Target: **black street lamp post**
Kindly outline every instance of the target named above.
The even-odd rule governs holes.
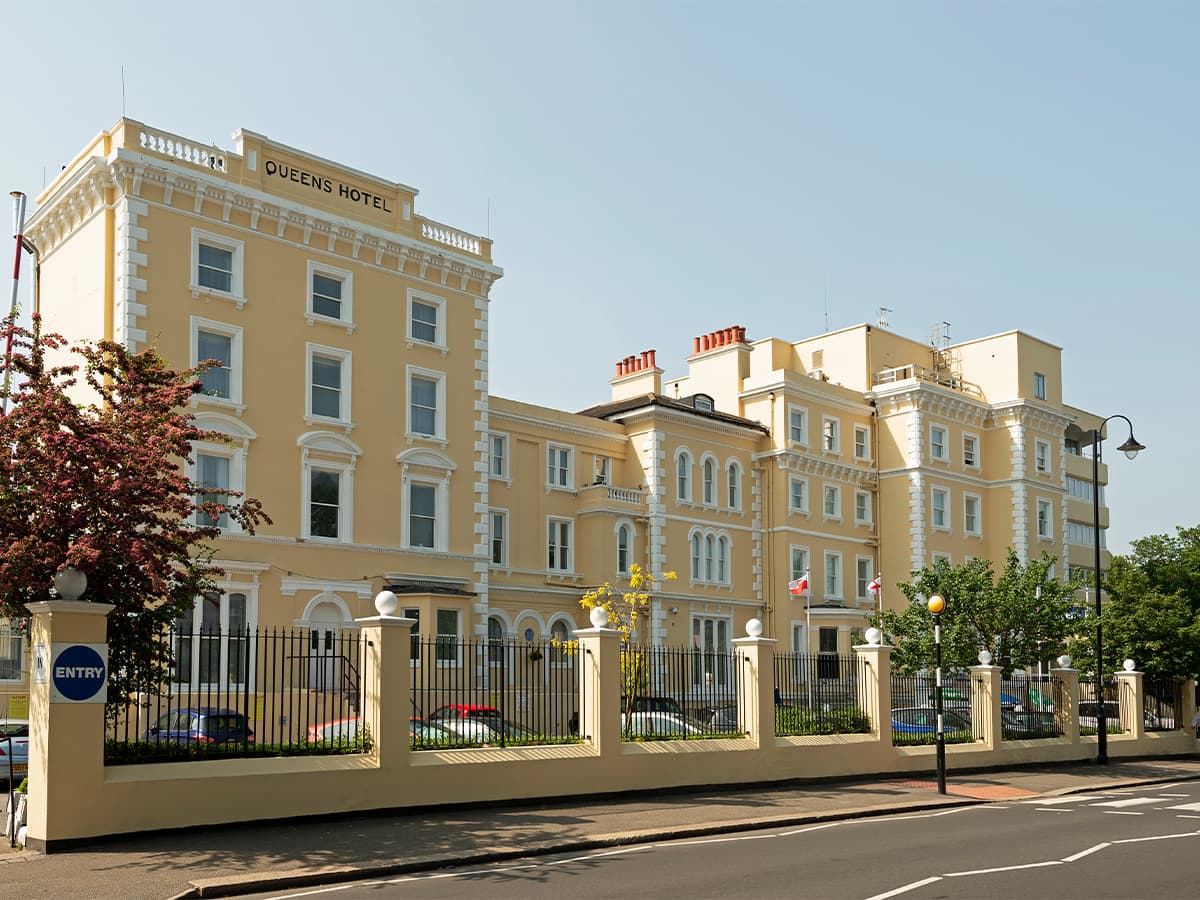
[[[1094,566],[1096,635],[1095,640],[1096,660],[1097,744],[1097,764],[1108,764],[1107,743],[1107,715],[1104,703],[1101,579],[1101,551],[1099,503],[1099,464],[1101,456],[1101,442],[1106,424],[1113,419],[1122,419],[1129,426],[1129,437],[1119,448],[1130,460],[1134,459],[1145,447],[1134,438],[1131,421],[1123,415],[1115,414],[1104,419],[1096,429],[1090,432],[1083,431],[1075,425],[1068,429],[1067,434],[1077,440],[1090,438],[1092,445],[1092,467]]]

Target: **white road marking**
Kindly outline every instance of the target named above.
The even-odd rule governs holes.
[[[831,822],[785,832],[779,833],[778,837],[784,837],[832,827],[842,823],[836,822]]]
[[[1092,847],[1062,859],[1064,863],[1074,862],[1102,849],[1112,846],[1110,842],[1103,842]]]
[[[1200,836],[1200,832],[1191,832],[1149,836],[1125,839],[1113,841],[1112,843],[1117,844],[1137,843],[1142,842],[1190,837]]]
[[[1195,803],[1185,804],[1168,807],[1170,808],[1168,809],[1177,810],[1200,811],[1200,802]]]
[[[875,895],[866,900],[884,900],[933,883],[941,880],[941,876],[934,876],[902,886],[887,892]]]
[[[944,877],[956,877],[987,874],[1051,866],[1056,866],[1064,863],[1060,860],[1050,860],[1041,862],[1000,867],[989,868],[959,872],[945,873]]]
[[[1200,816],[1181,814],[1177,815],[1178,818],[1195,819],[1200,819]]]
[[[1186,798],[1191,796],[1190,794],[1178,793],[1162,793],[1158,796],[1164,797],[1179,798]]]
[[[1158,802],[1158,798],[1135,797],[1125,799],[1102,802],[1090,804],[1091,806],[1100,807],[1125,807],[1152,804]]]
[[[1109,794],[1083,794],[1068,796],[1020,801],[1024,804],[1044,806],[1074,803],[1082,803],[1088,801],[1108,799]]]
[[[1054,807],[1037,807],[1035,811],[1067,814],[1073,812],[1073,810]]]
[[[1145,813],[1135,811],[1113,810],[1104,810],[1103,814],[1124,815],[1140,816]]]

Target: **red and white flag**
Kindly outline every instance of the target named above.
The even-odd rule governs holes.
[[[800,596],[807,592],[809,587],[809,571],[807,571],[799,578],[789,582],[788,587],[791,594],[795,596]]]
[[[868,592],[873,595],[879,595],[881,588],[881,573],[874,578],[874,579],[867,587]]]

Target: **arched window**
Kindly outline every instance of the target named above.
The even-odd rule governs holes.
[[[700,580],[700,575],[701,567],[700,563],[701,559],[701,538],[699,534],[693,534],[691,538],[691,564],[692,580]]]
[[[727,471],[727,497],[729,509],[740,509],[740,467],[736,461],[730,461]]]
[[[728,583],[728,538],[721,536],[717,542],[717,581],[722,584]]]
[[[702,470],[703,484],[703,504],[710,505],[714,504],[715,480],[715,466],[712,458],[705,458],[703,464]]]
[[[501,618],[493,615],[488,618],[488,660],[490,665],[497,666],[503,664],[503,655],[504,627]]]
[[[714,571],[714,539],[712,535],[707,535],[705,539],[705,580],[710,582],[713,581]]]
[[[630,558],[630,528],[626,525],[619,525],[617,532],[617,569],[619,573],[627,573],[629,570]]]
[[[690,469],[691,463],[690,458],[686,451],[681,451],[677,456],[676,460],[677,474],[677,498],[680,500],[690,500]]]
[[[551,643],[549,650],[549,658],[551,663],[560,665],[567,662],[567,650],[566,645],[570,638],[570,628],[566,622],[560,619],[552,624],[550,633]]]

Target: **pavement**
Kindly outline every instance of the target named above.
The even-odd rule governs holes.
[[[1103,768],[1092,762],[947,774],[947,795],[937,793],[935,779],[909,775],[606,797],[585,796],[566,801],[350,815],[306,820],[204,828],[98,840],[71,850],[48,854],[0,847],[0,893],[12,897],[119,898],[126,900],[231,896],[554,853],[844,819],[1052,795],[1200,779],[1200,753],[1187,757],[1112,762]]]

